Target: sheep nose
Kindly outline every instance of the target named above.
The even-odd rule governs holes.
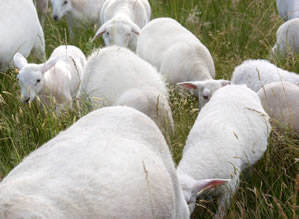
[[[56,15],[54,15],[53,18],[56,22],[58,20],[58,16]]]
[[[203,98],[207,100],[208,98],[208,96],[203,96]]]
[[[29,103],[30,99],[30,97],[26,98],[24,98],[24,103]]]

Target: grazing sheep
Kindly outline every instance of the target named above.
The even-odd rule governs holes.
[[[21,54],[17,53],[14,57],[15,64],[20,71],[18,77],[25,103],[31,101],[38,95],[44,103],[48,103],[47,98],[49,95],[54,96],[57,102],[63,107],[64,102],[65,103],[71,104],[72,99],[76,97],[78,92],[82,75],[83,69],[86,63],[86,59],[85,56],[80,49],[74,46],[59,46],[52,53],[48,61],[42,64],[29,64],[25,58]]]
[[[35,0],[35,2],[39,16],[40,22],[43,27],[44,25],[44,20],[46,15],[48,11],[48,0]]]
[[[163,136],[153,121],[143,114],[131,108],[119,106],[117,107],[107,107],[90,113],[82,118],[70,127],[32,153],[27,157],[6,176],[0,184],[0,218],[14,219],[19,218],[59,218],[63,219],[76,218],[153,218],[188,219],[190,214],[187,204],[184,199],[177,177],[173,160]],[[206,186],[216,183],[220,180],[206,180],[195,189],[202,189]]]
[[[257,94],[243,85],[230,85],[217,90],[208,103],[201,110],[189,135],[183,152],[183,156],[177,168],[178,177],[183,189],[185,197],[187,202],[191,202],[190,207],[192,212],[195,206],[196,197],[190,195],[192,190],[192,181],[209,178],[232,178],[228,184],[228,188],[220,187],[216,189],[214,195],[218,196],[217,200],[218,206],[216,216],[223,217],[226,211],[226,206],[229,206],[231,197],[235,192],[239,183],[239,177],[242,171],[247,167],[252,165],[261,158],[267,147],[267,139],[271,130],[268,116],[263,109]]]
[[[150,6],[147,0],[106,0],[101,10],[101,21],[102,25],[97,32],[94,38],[95,39],[101,35],[103,35],[104,40],[106,46],[117,45],[123,47],[127,47],[134,51],[136,50],[137,34],[138,36],[141,30],[148,22],[150,20],[151,10]]]
[[[73,28],[75,27],[79,27],[82,25],[92,24],[92,25],[96,24],[98,28],[100,25],[100,13],[103,3],[104,5],[105,0],[54,0],[50,0],[53,8],[52,16],[55,21],[60,20],[65,14],[69,33],[71,38],[75,37],[74,36]]]
[[[283,57],[287,55],[287,53],[295,53],[293,52],[299,53],[299,18],[295,18],[284,23],[279,27],[276,33],[276,43],[272,49],[272,53],[279,56]]]
[[[125,105],[130,106],[144,113],[153,119],[159,126],[162,129],[170,127],[173,129],[173,122],[171,110],[168,101],[168,96],[167,89],[160,76],[152,66],[137,56],[126,48],[114,46],[95,51],[88,60],[84,73],[80,89],[80,93],[90,98],[94,108],[98,108],[103,105],[105,106],[112,105]]]
[[[285,21],[290,20],[294,18],[299,17],[299,1],[297,0],[276,0],[276,3],[278,11],[280,15]]]
[[[0,36],[0,71],[5,71],[9,67],[13,67],[13,57],[16,52],[18,52],[26,57],[30,54],[31,50],[35,56],[42,61],[46,60],[45,59],[45,47],[44,34],[38,18],[38,16],[32,0],[28,0],[16,1],[11,0],[9,1],[0,1],[0,13],[1,17],[0,22],[0,29],[4,31]]]
[[[168,82],[174,84],[185,81],[209,80],[215,77],[215,69],[212,57],[208,49],[188,30],[176,21],[170,18],[159,18],[151,21],[142,29],[137,41],[137,49],[136,53],[141,57],[156,67],[157,67],[158,71],[165,75]]]
[[[296,83],[299,82],[299,76],[295,73],[284,70],[278,67],[266,60],[246,60],[240,65],[236,67],[233,73],[231,82],[234,84],[246,84],[250,88],[256,92],[265,85],[272,82],[279,81],[288,81],[292,83]]]
[[[299,132],[299,88],[297,85],[284,81],[280,82],[276,82],[270,83],[266,85],[257,92],[261,100],[261,102],[266,112],[274,119],[282,122],[289,125],[293,128]]]
[[[210,100],[215,91],[227,85],[231,84],[231,82],[227,80],[206,80],[202,81],[190,81],[178,83],[177,85],[180,86],[190,89],[194,90],[193,91],[192,93],[198,98],[199,102],[199,110]]]

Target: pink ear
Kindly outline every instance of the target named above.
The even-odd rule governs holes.
[[[228,183],[231,180],[227,179],[207,179],[203,180],[197,180],[193,187],[193,192],[197,193],[196,194],[200,193],[205,190],[207,189],[211,189],[224,184]]]
[[[104,23],[98,30],[95,35],[93,39],[91,40],[94,41],[95,40],[106,32],[106,26]]]
[[[178,86],[182,86],[190,89],[197,89],[198,88],[197,85],[193,84],[195,83],[187,82],[180,82],[182,83],[177,83]]]

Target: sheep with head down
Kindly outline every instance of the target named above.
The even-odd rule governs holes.
[[[218,178],[231,179],[224,187],[218,187],[211,195],[216,196],[218,207],[215,217],[224,217],[229,206],[231,197],[235,192],[239,184],[241,172],[247,167],[251,166],[262,157],[267,148],[267,140],[271,130],[271,126],[269,122],[269,117],[262,107],[260,100],[257,94],[244,85],[229,85],[217,90],[210,100],[201,110],[188,136],[184,149],[182,158],[177,168],[177,174],[183,190],[185,199],[189,204],[192,213],[195,206],[196,200],[196,195],[192,194],[194,181],[210,178]]]
[[[76,97],[78,92],[82,75],[83,69],[86,63],[86,57],[78,47],[67,45],[69,46],[59,46],[53,51],[48,61],[42,64],[27,63],[27,60],[20,53],[16,53],[14,57],[14,62],[19,70],[18,78],[21,89],[24,102],[33,101],[36,96],[40,97],[42,102],[48,104],[48,97],[51,96],[55,98],[57,102],[62,108],[65,103],[71,105],[71,101]]]
[[[116,45],[129,48],[134,51],[136,50],[137,37],[142,29],[147,23],[150,19],[151,13],[151,9],[149,4],[147,0],[106,0],[101,10],[101,21],[102,25],[97,32],[94,38],[95,39],[103,34],[104,41],[106,46]]]

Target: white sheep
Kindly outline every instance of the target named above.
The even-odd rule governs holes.
[[[21,54],[17,53],[14,57],[15,64],[20,71],[18,75],[19,82],[24,100],[26,102],[32,101],[38,95],[44,103],[48,103],[47,96],[53,96],[61,107],[66,103],[71,104],[72,99],[76,97],[78,92],[82,75],[83,69],[86,63],[86,59],[85,56],[80,49],[74,46],[59,46],[52,53],[48,61],[42,64],[29,64],[25,58]]]
[[[163,129],[170,127],[173,129],[173,122],[171,110],[168,101],[168,94],[167,89],[160,76],[152,66],[137,56],[132,51],[123,47],[113,46],[95,51],[88,59],[81,85],[80,93],[90,98],[94,109],[102,106],[117,105],[126,105],[137,109],[144,113],[156,121],[160,128]]]
[[[68,28],[69,32],[71,38],[74,38],[74,34],[73,29],[82,25],[91,25],[89,24],[96,25],[98,28],[100,25],[100,11],[105,1],[106,0],[55,0],[50,0],[53,8],[52,16],[54,20],[60,20],[65,14]]]
[[[231,82],[234,84],[246,84],[250,88],[256,92],[265,85],[271,82],[280,81],[288,81],[292,83],[299,83],[299,75],[293,72],[289,72],[278,67],[266,60],[246,60],[240,65],[235,68],[232,77]]]
[[[44,23],[45,17],[48,11],[48,0],[35,0],[36,7],[38,12],[41,25],[44,26]]]
[[[142,29],[137,41],[137,55],[144,59],[156,67],[157,67],[158,71],[162,73],[171,84],[175,84],[179,82],[188,81],[207,80],[215,77],[215,69],[212,57],[209,51],[199,40],[199,39],[188,30],[176,21],[170,18],[159,18],[151,21]]]
[[[13,57],[16,52],[20,53],[26,57],[30,54],[31,50],[35,56],[39,59],[43,61],[45,60],[45,47],[44,34],[38,18],[38,16],[32,0],[23,0],[21,1],[0,1],[0,13],[1,17],[0,22],[0,29],[3,30],[0,36],[0,71],[5,71],[9,67],[13,67]]]
[[[199,102],[199,110],[208,102],[216,90],[217,90],[227,85],[231,84],[231,82],[227,80],[206,80],[202,81],[191,81],[181,82],[176,85],[187,88],[192,90],[192,93],[198,98]]]
[[[273,82],[266,85],[257,92],[261,100],[261,102],[266,112],[274,119],[281,122],[285,123],[299,132],[299,89],[298,85],[284,81],[280,82]]]
[[[201,110],[189,135],[184,149],[182,158],[177,168],[177,173],[185,195],[186,201],[191,203],[190,206],[192,212],[195,206],[196,197],[191,195],[192,191],[192,181],[209,178],[232,178],[227,187],[220,187],[215,190],[215,195],[218,196],[217,200],[218,208],[216,214],[218,216],[223,217],[230,203],[230,199],[238,187],[240,173],[247,167],[253,165],[256,161],[260,159],[267,148],[267,139],[271,130],[268,116],[264,110],[257,94],[243,85],[230,85],[217,90],[208,103]]]
[[[34,218],[59,218],[63,219],[76,218],[155,218],[188,219],[190,214],[187,204],[184,199],[170,152],[163,136],[154,122],[142,113],[129,107],[120,106],[116,107],[106,107],[90,113],[79,120],[69,128],[30,154],[4,178],[0,185],[0,218],[14,219],[19,218],[29,219]],[[197,189],[202,189],[215,181],[213,180],[204,180],[201,185],[197,184]]]
[[[101,10],[101,21],[102,25],[97,32],[94,38],[95,39],[103,34],[104,41],[106,46],[117,45],[123,47],[127,47],[134,51],[136,50],[137,36],[140,32],[143,27],[149,22],[151,13],[151,9],[148,0],[106,0]]]
[[[299,1],[297,0],[276,0],[276,3],[278,11],[281,17],[282,18],[286,21],[295,18],[299,17]]]
[[[279,27],[276,33],[276,42],[273,48],[272,49],[272,53],[275,55],[281,56],[283,57],[287,55],[287,53],[295,53],[293,52],[299,53],[299,18],[295,18],[284,23]]]

